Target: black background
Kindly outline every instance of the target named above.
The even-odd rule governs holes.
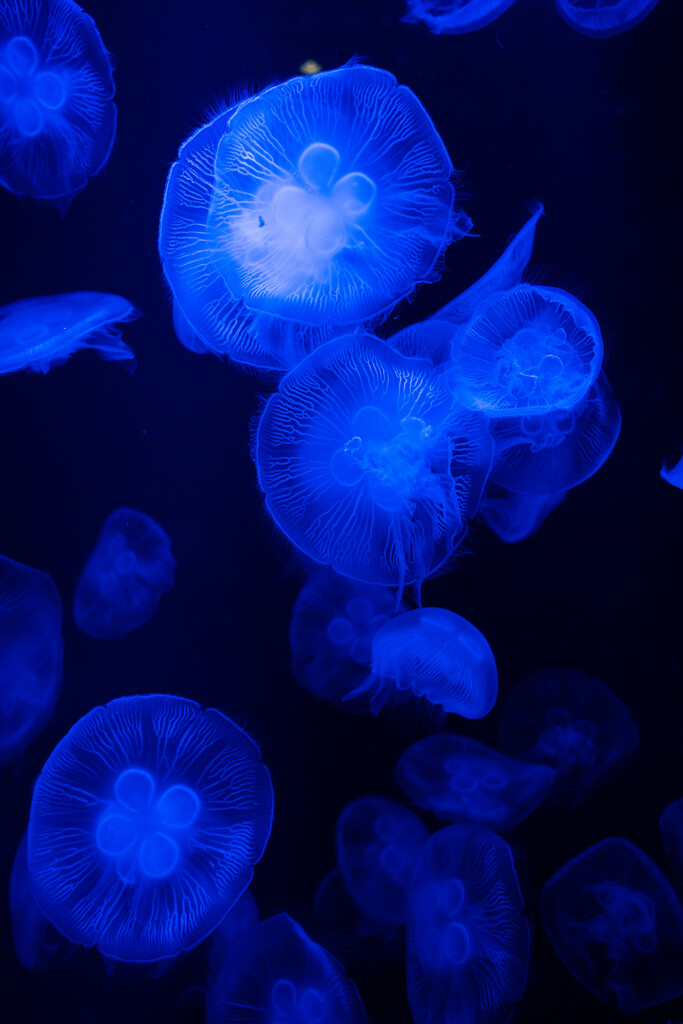
[[[32,782],[56,741],[89,708],[123,694],[168,691],[217,706],[241,722],[261,745],[275,785],[276,813],[273,835],[252,885],[263,917],[283,909],[304,920],[318,882],[334,863],[334,819],[347,800],[371,791],[398,797],[392,778],[396,758],[419,732],[401,719],[353,717],[315,701],[291,679],[287,631],[301,577],[263,515],[248,447],[249,425],[262,384],[209,357],[186,352],[173,337],[170,306],[156,255],[157,222],[165,178],[180,143],[219,99],[292,76],[309,57],[329,69],[357,54],[411,86],[433,117],[455,165],[463,170],[466,207],[480,236],[452,247],[443,278],[400,307],[391,328],[424,318],[480,276],[526,219],[525,202],[539,197],[546,207],[533,256],[545,282],[575,291],[598,315],[607,343],[606,367],[625,420],[617,450],[597,476],[574,491],[532,539],[507,547],[476,523],[456,571],[424,586],[424,603],[441,604],[468,617],[484,632],[496,654],[503,694],[529,670],[559,663],[599,676],[627,702],[641,727],[641,748],[623,772],[574,811],[543,809],[517,830],[514,840],[526,853],[525,891],[534,934],[532,969],[521,1021],[617,1021],[622,1017],[582,990],[558,963],[543,934],[537,912],[537,889],[566,859],[607,835],[628,836],[667,869],[657,822],[663,806],[682,794],[681,650],[683,494],[658,478],[663,456],[676,456],[683,378],[680,337],[683,212],[680,134],[680,38],[683,20],[678,0],[663,0],[644,23],[620,37],[593,41],[568,28],[549,0],[522,0],[492,26],[470,35],[440,38],[404,22],[401,0],[248,0],[92,0],[88,6],[114,59],[120,126],[108,166],[75,200],[63,220],[51,207],[0,193],[3,250],[0,301],[88,288],[125,294],[146,316],[123,331],[140,360],[134,377],[86,352],[45,376],[20,374],[0,379],[1,552],[51,574],[65,603],[65,673],[56,713],[41,736],[0,775],[1,882],[6,889],[13,854],[27,820]],[[202,1020],[206,954],[202,946],[158,980],[127,966],[108,976],[98,953],[81,950],[43,973],[28,973],[15,960],[5,899],[1,902],[0,1017],[4,1023],[177,1024]],[[125,504],[155,517],[170,534],[178,564],[175,583],[152,622],[117,642],[97,642],[74,628],[70,608],[77,579],[105,516]],[[410,1020],[401,970],[359,983],[372,1023],[403,1024]],[[683,1021],[683,1007],[670,1004],[644,1011],[638,1019],[656,1024]],[[488,720],[455,726],[481,740],[495,742],[495,709]]]

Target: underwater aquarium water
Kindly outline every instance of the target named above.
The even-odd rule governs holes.
[[[219,3],[214,0],[0,0],[0,453],[2,558],[36,587],[18,626],[9,622],[19,607],[0,587],[0,740],[0,1024],[348,1024],[624,1024],[683,1024],[679,979],[683,750],[681,492],[683,357],[680,335],[683,224],[680,41],[683,17],[679,1],[600,0],[599,13],[627,17],[611,35],[581,31],[595,0],[304,0]]]

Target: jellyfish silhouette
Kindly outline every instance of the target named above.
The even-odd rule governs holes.
[[[169,174],[161,215],[159,250],[167,281],[187,323],[203,345],[217,354],[260,369],[291,369],[311,349],[348,326],[378,322],[419,284],[435,279],[442,252],[458,231],[454,210],[453,167],[433,123],[413,93],[386,71],[353,63],[318,75],[297,77],[267,89],[217,115],[184,143]]]
[[[425,579],[449,559],[465,532],[467,518],[474,513],[490,467],[491,447],[485,418],[456,408],[439,371],[426,361],[406,358],[370,335],[336,338],[313,353],[283,379],[264,409],[256,435],[255,462],[268,509],[276,524],[303,553],[341,573],[364,582],[400,586]]]
[[[408,609],[403,602],[397,603],[396,595],[388,588],[361,584],[324,567],[313,574],[301,591],[294,607],[290,631],[293,672],[298,682],[311,693],[336,705],[352,711],[369,711],[369,697],[363,694],[356,702],[344,699],[367,678],[370,666],[373,637],[379,628],[396,615]]]
[[[545,669],[526,678],[508,694],[502,706],[499,721],[500,745],[506,753],[531,763],[548,765],[557,771],[551,794],[551,800],[578,803],[620,769],[636,750],[639,742],[638,727],[629,710],[607,686],[581,672],[564,669]]]
[[[497,831],[511,828],[523,820],[539,806],[548,794],[555,777],[555,770],[543,765],[531,765],[512,759],[477,741],[453,734],[439,734],[419,740],[407,749],[397,763],[396,774],[398,783],[414,804],[446,820],[467,822]]]
[[[553,509],[563,502],[567,492],[561,491],[544,494],[524,494],[508,490],[490,482],[478,509],[487,526],[505,543],[516,543],[529,537],[539,529]]]
[[[25,370],[46,373],[54,366],[66,362],[73,353],[81,349],[91,349],[97,351],[101,358],[110,361],[135,360],[134,353],[121,341],[120,330],[114,325],[136,319],[140,314],[127,300],[117,295],[93,292],[78,292],[20,300],[0,308],[0,374],[7,374]]]
[[[58,696],[62,677],[63,647],[61,634],[62,618],[62,604],[55,586],[50,576],[0,555],[0,763],[10,758],[27,746],[43,727],[51,715]]]
[[[101,639],[119,638],[150,620],[156,611],[161,597],[172,587],[175,564],[167,534],[150,516],[125,507],[116,510],[107,517],[93,551],[84,568],[77,587],[74,603],[74,618],[78,626],[90,636]]]
[[[609,838],[584,851],[564,865],[545,885],[541,894],[541,910],[544,928],[559,959],[578,982],[599,998],[629,1015],[683,994],[683,910],[671,885],[655,864],[641,850],[625,839]]]
[[[406,963],[409,1002],[415,1024],[456,1021],[460,1024],[500,1024],[507,1019],[524,992],[528,973],[529,929],[522,912],[522,900],[510,848],[500,836],[479,827],[461,824],[448,826],[432,835],[420,852],[413,875],[410,903]]]
[[[390,924],[405,924],[407,911],[406,902],[409,881],[418,852],[428,837],[428,830],[413,812],[392,800],[376,796],[365,796],[353,801],[344,808],[337,821],[336,836],[337,861],[347,889],[365,914]]]
[[[57,954],[63,941],[60,935],[47,919],[38,906],[32,892],[29,879],[27,863],[27,836],[25,830],[15,856],[10,878],[9,903],[10,907],[13,943],[17,959],[22,966],[30,970],[44,970]]]
[[[606,38],[626,31],[636,26],[655,8],[659,0],[556,0],[559,13],[570,26],[585,35],[598,38]]]
[[[226,962],[209,1000],[207,1024],[272,1024],[366,1024],[367,1018],[354,984],[345,977],[340,967],[325,950],[310,939],[297,922],[286,914],[279,914],[260,923],[247,936]]]
[[[220,922],[252,880],[254,864],[261,858],[271,830],[273,797],[269,773],[261,761],[259,749],[241,729],[219,712],[179,697],[157,694],[120,698],[94,709],[77,722],[52,752],[35,784],[28,830],[28,868],[34,895],[42,912],[72,942],[96,947],[108,958],[136,963],[170,959],[200,943]]]
[[[82,189],[106,164],[113,144],[116,128],[116,108],[113,101],[115,91],[109,58],[94,20],[71,0],[6,0],[0,7],[0,183],[11,192],[41,199],[62,200]]]
[[[408,0],[409,13],[403,20],[408,21],[422,21],[435,34],[463,34],[485,27],[495,20],[511,7],[515,0]]]
[[[660,818],[660,826],[667,855],[672,866],[674,875],[679,884],[679,889],[683,890],[683,797],[667,805]]]

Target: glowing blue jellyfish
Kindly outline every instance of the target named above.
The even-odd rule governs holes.
[[[422,21],[432,33],[453,35],[468,33],[489,25],[511,7],[515,0],[408,0],[409,13],[404,20],[411,22]]]
[[[392,800],[376,796],[365,796],[353,801],[344,808],[337,821],[336,838],[337,862],[347,888],[358,905],[367,915],[390,924],[405,923],[408,884],[417,855],[429,834],[425,826],[413,812]]]
[[[683,889],[683,798],[679,798],[665,808],[660,818],[660,826],[667,855],[672,865],[675,876],[679,883],[679,888]]]
[[[81,349],[91,349],[97,351],[101,358],[110,361],[135,360],[134,354],[121,339],[120,332],[115,325],[136,319],[140,314],[127,300],[117,295],[93,292],[78,292],[20,300],[0,308],[0,374],[7,374],[25,370],[46,373],[54,366],[66,362],[73,353]]]
[[[679,489],[683,489],[683,457],[681,457],[678,462],[672,465],[663,464],[660,473],[661,477],[668,482]]]
[[[362,695],[357,702],[344,699],[363,682],[369,672],[373,636],[389,619],[407,609],[403,602],[398,602],[395,593],[387,588],[360,583],[323,568],[312,576],[299,594],[293,612],[290,633],[293,672],[298,682],[311,693],[347,710],[369,711],[368,695]]]
[[[639,848],[623,838],[609,838],[584,851],[564,865],[545,885],[541,894],[541,909],[544,927],[558,957],[578,982],[599,998],[629,1015],[683,994],[683,910],[671,885],[658,868]]]
[[[63,647],[61,634],[62,618],[62,604],[55,586],[50,576],[0,555],[0,763],[25,748],[43,727],[51,715],[59,692],[62,675]]]
[[[78,626],[89,635],[101,639],[119,638],[150,620],[156,611],[161,597],[172,587],[175,564],[168,535],[150,516],[124,507],[112,512],[105,521],[93,551],[84,568],[78,584],[74,602],[74,617]]]
[[[466,407],[483,411],[491,417],[525,417],[572,408],[583,398],[598,376],[602,365],[603,345],[599,327],[592,313],[580,301],[561,289],[524,285],[520,285],[508,291],[493,293],[478,306],[474,315],[458,333],[453,344],[451,365],[457,397]]]
[[[585,35],[598,38],[604,38],[619,34],[637,26],[655,7],[660,0],[556,0],[559,13],[570,26]]]
[[[173,957],[201,942],[220,922],[252,880],[254,866],[264,851],[272,825],[273,794],[268,770],[261,762],[259,749],[237,725],[217,711],[180,697],[157,694],[120,698],[93,710],[77,722],[50,755],[35,785],[28,831],[28,867],[34,894],[42,912],[71,942],[96,946],[106,957],[144,963]]]
[[[322,947],[313,942],[298,924],[286,914],[279,914],[260,923],[244,940],[228,959],[211,995],[208,1007],[208,1024],[336,1024],[366,1024],[367,1018],[354,984],[345,977],[339,966]]]
[[[561,491],[544,494],[527,494],[515,492],[491,483],[487,488],[479,508],[482,517],[487,526],[505,543],[516,543],[529,537],[539,529],[553,509],[563,502],[567,492]]]
[[[544,415],[497,419],[490,423],[494,446],[494,457],[489,480],[508,489],[522,493],[550,495],[577,486],[598,471],[613,451],[621,429],[621,415],[605,377],[601,376],[581,402],[570,410],[558,410]]]
[[[503,704],[499,718],[499,733],[502,750],[529,763],[550,765],[557,772],[551,795],[552,800],[579,803],[592,790],[601,785],[633,755],[639,743],[638,727],[629,710],[607,686],[581,672],[564,669],[546,669],[527,677],[510,692]]]
[[[225,963],[232,952],[259,922],[259,911],[251,890],[247,888],[211,935],[209,941],[209,972],[207,980],[208,987],[213,987]]]
[[[415,804],[445,820],[467,822],[496,830],[506,830],[524,820],[547,796],[555,777],[554,769],[541,765],[531,765],[512,759],[477,741],[452,734],[439,734],[419,740],[407,749],[397,763],[396,775],[398,783]]]
[[[413,697],[422,698],[448,712],[472,719],[485,717],[495,705],[498,691],[498,676],[494,656],[483,634],[472,624],[462,617],[446,609],[430,607],[416,609],[390,621],[376,633],[372,647],[371,674],[351,698],[364,691],[371,692],[370,708],[376,715],[389,701]]]
[[[13,193],[53,200],[70,196],[84,187],[89,179],[98,173],[108,161],[116,130],[116,108],[112,100],[115,91],[109,58],[93,19],[71,0],[6,0],[0,7],[0,183]]]
[[[16,956],[20,964],[28,970],[42,970],[51,962],[57,953],[62,942],[60,935],[53,927],[38,906],[31,890],[27,864],[27,838],[25,830],[16,854],[11,872],[9,898],[13,941]]]
[[[279,527],[308,557],[364,582],[398,586],[425,579],[447,561],[465,532],[467,518],[474,513],[490,467],[490,439],[484,418],[456,408],[440,372],[425,361],[403,357],[371,335],[346,336],[323,345],[286,376],[265,407],[256,436],[255,462],[268,510]]]
[[[216,116],[184,143],[169,174],[161,216],[159,246],[163,269],[185,323],[181,339],[186,346],[192,331],[202,345],[220,356],[263,369],[291,369],[310,350],[345,327],[382,321],[397,302],[411,293],[418,284],[435,279],[440,256],[457,231],[453,210],[452,165],[431,120],[413,93],[384,70],[358,65],[348,65],[320,74],[295,78],[270,88]]]
[[[529,928],[522,914],[522,899],[510,849],[503,839],[489,831],[472,825],[452,825],[433,834],[421,850],[414,870],[409,921],[406,963],[409,1002],[415,1024],[457,1021],[461,1024],[503,1024],[523,994],[527,979],[529,948]]]

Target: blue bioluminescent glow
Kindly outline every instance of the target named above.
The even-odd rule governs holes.
[[[408,0],[409,15],[404,20],[413,21],[422,21],[434,34],[463,34],[485,27],[494,21],[514,4],[515,0]]]
[[[659,0],[556,0],[559,12],[569,25],[583,34],[591,37],[604,38],[616,35],[635,27],[655,8]]]
[[[39,908],[31,889],[27,864],[27,835],[25,830],[16,853],[10,878],[9,901],[14,949],[17,959],[22,966],[29,970],[42,970],[53,960],[60,946],[60,936]]]
[[[561,491],[544,494],[526,494],[508,490],[491,482],[487,487],[479,507],[479,511],[486,525],[505,543],[516,543],[533,535],[542,525],[552,510],[564,501],[567,491]]]

